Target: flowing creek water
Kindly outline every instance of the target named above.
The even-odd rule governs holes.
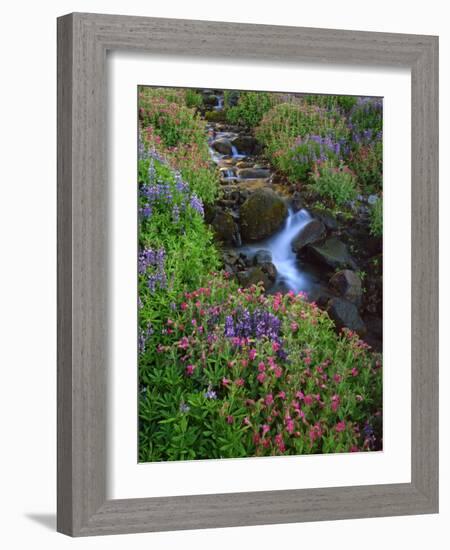
[[[275,283],[268,291],[272,292],[280,290],[285,291],[304,292],[313,299],[319,290],[324,288],[319,267],[300,261],[292,248],[292,242],[302,228],[312,218],[306,209],[295,212],[289,207],[288,215],[281,229],[268,238],[254,243],[233,247],[236,251],[243,254],[251,261],[261,251],[270,252],[271,260],[277,271]],[[221,180],[223,184],[248,185],[266,180],[266,185],[271,187],[272,171],[256,157],[239,151],[231,142],[241,136],[238,132],[224,129],[222,124],[208,123],[208,140],[210,147],[211,158],[217,165],[221,173]],[[222,140],[229,144],[230,154],[223,154],[213,148],[212,143]],[[246,177],[239,175],[245,171],[239,168],[239,161],[244,161],[245,169],[253,169],[256,175],[265,176],[264,178]],[[219,97],[215,111],[223,109],[223,98]]]

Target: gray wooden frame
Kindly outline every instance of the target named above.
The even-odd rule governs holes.
[[[75,13],[58,18],[58,484],[57,527],[59,531],[74,536],[266,524],[413,514],[438,512],[438,56],[438,38],[433,36],[378,33]],[[106,500],[106,391],[108,324],[107,282],[108,220],[108,190],[106,148],[106,54],[107,50],[132,50],[154,54],[227,57],[233,59],[240,57],[288,62],[303,61],[374,66],[409,67],[412,72],[412,461],[412,482],[399,484],[118,500]]]

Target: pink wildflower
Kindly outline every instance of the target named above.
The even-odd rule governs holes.
[[[283,438],[281,434],[277,434],[274,439],[276,445],[281,453],[284,453],[286,449],[285,444]]]
[[[186,370],[186,375],[190,376],[194,373],[195,367],[195,365],[190,364],[186,366],[185,372]]]
[[[273,395],[271,394],[267,394],[264,401],[267,406],[269,406],[274,403]]]
[[[284,400],[286,397],[286,393],[284,391],[280,391],[277,396],[281,399]]]
[[[238,387],[243,387],[245,383],[243,378],[239,378],[235,381],[235,385]]]
[[[282,375],[282,371],[281,367],[277,366],[275,367],[274,368],[274,373],[276,378],[280,378]]]
[[[262,372],[258,374],[257,379],[261,384],[265,382],[266,377],[265,373]]]
[[[222,381],[222,385],[225,387],[228,387],[229,383],[230,385],[230,380],[224,377],[223,377]]]
[[[341,432],[346,429],[345,428],[346,426],[344,421],[341,421],[336,424],[336,430],[337,432]]]
[[[299,329],[297,328],[299,328],[297,323],[296,322],[292,322],[290,325],[292,331],[295,332]]]
[[[338,374],[336,374],[333,376],[333,380],[337,383],[339,383],[342,379],[342,377]]]
[[[227,423],[229,424],[233,424],[234,419],[232,415],[228,415],[226,421],[227,419]]]
[[[311,444],[313,444],[316,439],[321,439],[322,435],[323,434],[322,429],[319,423],[316,423],[311,429],[309,433]]]
[[[286,429],[290,435],[291,434],[292,434],[294,430],[294,422],[291,417],[286,417],[285,421]]]
[[[266,368],[264,362],[260,362],[258,366],[258,371],[261,372],[265,372]]]
[[[304,397],[304,403],[307,405],[311,405],[313,402],[313,396],[309,394],[305,396]]]
[[[261,428],[262,432],[262,436],[264,437],[266,433],[268,433],[270,430],[270,426],[266,424],[263,424]]]
[[[273,342],[272,345],[272,350],[275,352],[279,350],[280,348],[280,344],[277,342]]]
[[[356,377],[359,373],[358,369],[354,367],[354,368],[351,369],[351,373],[353,377]]]
[[[181,308],[183,311],[187,309],[188,305],[186,302],[182,302],[184,303],[181,303]]]
[[[339,407],[340,403],[340,399],[339,395],[336,394],[332,396],[331,401],[331,408],[333,412],[336,412]]]
[[[255,349],[251,349],[249,352],[249,358],[250,360],[254,360],[257,354],[256,350]]]

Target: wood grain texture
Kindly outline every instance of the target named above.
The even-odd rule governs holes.
[[[432,513],[438,511],[438,192],[438,37],[306,28],[88,14],[69,14],[58,21],[58,531],[75,536],[265,524],[395,515]],[[290,63],[307,62],[409,67],[412,74],[412,460],[412,482],[404,484],[120,500],[106,500],[106,409],[106,392],[108,365],[108,214],[109,210],[106,149],[106,51],[121,49],[166,55],[227,57],[238,62],[242,58]]]

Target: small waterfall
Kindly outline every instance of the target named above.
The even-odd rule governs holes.
[[[222,111],[224,106],[224,97],[222,96],[218,96],[217,98],[218,102],[216,106],[213,108],[217,111]]]
[[[288,290],[308,292],[316,282],[316,277],[301,268],[298,258],[292,249],[292,242],[302,228],[311,218],[310,214],[304,209],[295,213],[290,210],[283,228],[270,238],[266,240],[253,245],[245,246],[241,250],[250,256],[254,256],[257,251],[262,250],[270,251],[272,257],[272,261],[277,270],[277,280],[276,284]]]

